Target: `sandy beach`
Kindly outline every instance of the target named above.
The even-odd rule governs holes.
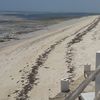
[[[94,68],[95,70],[95,57],[96,51],[100,50],[100,20],[99,16],[87,16],[89,17],[85,17],[77,19],[73,19],[67,22],[66,21],[59,24],[48,27],[48,29],[39,31],[33,35],[32,33],[28,34],[27,38],[25,37],[24,39],[16,41],[11,41],[7,43],[0,43],[0,96],[0,100],[49,100],[49,98],[53,98],[54,97],[59,93],[60,93],[60,80],[63,78],[68,78],[70,79],[70,83],[73,84],[73,82],[77,81],[78,78],[83,75],[84,67],[84,65],[89,64],[91,64],[93,70]]]

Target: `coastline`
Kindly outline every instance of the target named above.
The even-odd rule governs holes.
[[[72,80],[76,81],[82,74],[83,70],[83,66],[88,62],[94,65],[95,61],[91,59],[95,56],[95,50],[96,52],[99,48],[100,50],[99,44],[100,42],[98,38],[99,34],[99,24],[100,26],[99,20],[99,16],[90,16],[82,18],[81,18],[68,23],[66,22],[61,22],[64,24],[59,24],[58,26],[54,25],[55,26],[50,26],[49,30],[46,30],[46,33],[40,31],[37,36],[33,36],[32,32],[31,35],[27,38],[25,38],[16,43],[12,43],[12,44],[3,48],[0,52],[0,89],[2,90],[0,93],[0,99],[3,100],[11,100],[22,99],[27,100],[29,97],[29,100],[39,100],[44,99],[42,100],[47,100],[56,96],[60,91],[60,81],[61,79],[66,77],[67,78],[72,77]],[[95,27],[88,32],[82,36],[82,40],[77,42],[70,46],[68,45],[73,42],[71,41],[73,40],[77,40],[76,36],[78,35],[82,35],[85,30],[89,29],[90,25],[91,27],[93,25],[97,26]],[[70,56],[72,60],[73,61],[69,61],[71,66],[72,65],[74,64],[75,69],[72,73],[68,73],[69,69],[70,71],[69,63],[66,62],[70,59],[69,58],[68,56]],[[91,39],[93,35],[96,31],[97,32],[95,35],[96,39]],[[68,55],[68,52],[70,52],[70,50],[72,55]],[[87,54],[90,49],[91,53]],[[99,22],[96,25],[95,21]],[[92,44],[92,46],[88,45]],[[81,63],[80,61],[81,58]],[[80,71],[81,73],[78,72]]]
[[[44,27],[44,29],[39,30],[32,32],[27,33],[29,34],[22,34],[16,37],[19,38],[17,40],[15,39],[5,42],[0,42],[0,49],[2,49],[2,48],[16,44],[24,40],[31,39],[29,38],[34,38],[34,39],[39,37],[40,36],[41,38],[42,35],[46,35],[48,32],[52,34],[53,32],[58,30],[59,32],[59,28],[61,30],[64,28],[68,27],[68,28],[73,24],[77,23],[77,22],[85,20],[87,17],[87,16],[83,17],[82,17],[78,19],[78,18],[68,20],[62,21],[57,24],[50,25],[46,27]]]

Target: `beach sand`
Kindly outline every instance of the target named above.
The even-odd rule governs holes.
[[[91,64],[93,69],[95,68],[95,57],[96,51],[100,50],[100,45],[99,47],[100,39],[100,33],[99,35],[100,29],[99,16],[87,16],[89,17],[79,18],[81,19],[76,19],[77,21],[71,23],[73,24],[67,24],[63,23],[58,25],[48,30],[39,31],[38,35],[34,36],[31,32],[29,37],[28,35],[28,38],[23,39],[16,42],[10,41],[12,42],[0,44],[0,91],[0,100],[49,100],[49,98],[52,98],[56,96],[60,91],[60,80],[63,78],[70,78],[72,85],[82,74],[83,76],[83,69],[85,64]],[[39,34],[43,32],[45,33],[43,34]],[[71,71],[71,68],[75,70]]]

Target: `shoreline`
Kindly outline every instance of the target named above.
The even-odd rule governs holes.
[[[46,35],[48,32],[51,33],[57,30],[62,29],[65,27],[66,29],[66,26],[70,27],[71,25],[77,23],[77,22],[85,20],[87,17],[88,16],[82,17],[78,19],[79,18],[72,19],[65,21],[60,22],[57,24],[50,25],[41,30],[33,31],[35,32],[30,32],[27,34],[23,34],[17,37],[20,39],[16,40],[13,40],[15,39],[5,42],[0,42],[0,49],[4,48],[4,47],[13,45],[25,40],[33,38],[37,38],[42,35]]]
[[[83,18],[72,21],[72,24],[69,20],[69,23],[72,25],[66,26],[69,24],[66,22],[61,22],[64,24],[61,24],[52,28],[43,35],[41,32],[35,37],[32,36],[24,39],[12,45],[8,46],[7,46],[1,50],[0,55],[0,89],[2,90],[0,93],[0,99],[9,100],[13,100],[22,99],[27,100],[27,99],[31,100],[36,99],[34,100],[39,100],[44,99],[42,100],[47,100],[56,96],[60,91],[60,80],[63,78],[67,78],[72,77],[72,73],[74,76],[73,80],[76,81],[81,75],[83,71],[83,67],[85,63],[90,61],[92,65],[95,62],[91,60],[89,59],[94,57],[94,51],[95,51],[100,48],[99,46],[99,42],[100,42],[97,37],[98,37],[99,33],[99,28],[100,22],[95,28],[96,23],[94,20],[98,19],[98,16],[89,16]],[[97,32],[95,36],[97,40],[91,39],[91,38],[95,31]],[[71,74],[70,70],[70,66],[71,68],[73,64],[75,68],[75,69]],[[80,37],[81,41],[76,38]],[[88,32],[89,29],[93,29],[92,30]],[[96,47],[94,48],[91,49],[91,47]],[[70,55],[70,51],[71,53],[73,55]],[[87,31],[86,33],[83,32]],[[69,44],[74,43],[71,45]],[[90,54],[89,49],[91,52]],[[72,42],[75,41],[75,43]],[[94,45],[97,44],[97,46]],[[72,59],[71,61],[69,60]],[[78,72],[80,71],[81,73]]]

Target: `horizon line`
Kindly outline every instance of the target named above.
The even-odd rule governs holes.
[[[12,11],[14,10],[0,10],[0,12],[34,12],[47,13],[89,13],[93,14],[91,13],[96,14],[96,13],[99,14],[100,12],[75,12],[69,11],[71,12],[59,11],[60,12],[56,11],[29,11],[19,10],[21,11],[17,10]]]

